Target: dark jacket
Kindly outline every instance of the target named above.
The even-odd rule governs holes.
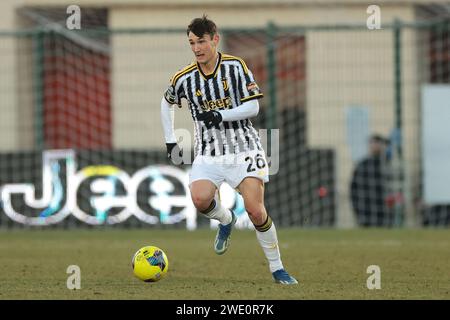
[[[385,191],[385,182],[382,165],[382,160],[381,156],[370,156],[359,162],[354,171],[352,176],[350,192],[352,205],[356,215],[358,225],[363,226],[382,226],[386,224]]]

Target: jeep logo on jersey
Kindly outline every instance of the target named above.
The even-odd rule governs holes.
[[[215,100],[204,100],[202,105],[202,109],[205,111],[208,111],[217,109],[229,109],[232,105],[231,98],[229,97],[225,97],[227,98],[223,98]]]

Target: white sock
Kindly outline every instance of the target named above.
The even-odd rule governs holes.
[[[260,244],[269,263],[270,272],[274,272],[280,269],[284,268],[282,263],[278,245],[277,235],[275,226],[270,217],[268,215],[268,218],[264,224],[260,226],[255,226],[257,238]]]
[[[223,225],[229,224],[232,220],[232,216],[230,210],[227,209],[222,206],[219,200],[215,199],[214,198],[209,208],[202,212],[201,213],[208,218],[217,220]]]

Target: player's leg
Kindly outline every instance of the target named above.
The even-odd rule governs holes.
[[[220,224],[218,230],[214,243],[214,249],[217,254],[224,254],[229,245],[230,236],[232,227],[236,221],[236,218],[232,212],[222,206],[220,200],[216,196],[216,192],[223,180],[220,175],[220,170],[217,170],[217,166],[205,164],[199,164],[194,161],[190,175],[190,187],[191,197],[195,207],[207,218],[218,220]]]
[[[198,180],[191,183],[191,195],[195,206],[203,215],[211,219],[215,219],[220,222],[214,243],[214,249],[216,253],[220,255],[226,252],[230,243],[231,230],[236,221],[235,215],[229,210],[223,207],[217,197],[215,197],[217,188],[210,180]]]
[[[214,203],[214,199],[217,188],[215,184],[211,181],[206,179],[202,179],[191,182],[190,187],[190,191],[192,200],[195,207],[202,213],[209,212],[211,209],[211,207]]]
[[[269,263],[269,267],[273,277],[277,283],[288,284],[298,284],[297,280],[289,275],[285,270],[282,263],[279,249],[276,229],[275,225],[270,217],[267,213],[264,203],[264,183],[261,179],[254,177],[245,177],[238,186],[238,188],[244,200],[245,207],[250,219],[255,227],[257,238]]]
[[[232,219],[230,212],[222,206],[219,200],[215,197],[217,188],[215,184],[209,180],[197,180],[192,182],[190,187],[191,197],[195,207],[206,217],[212,219],[218,220],[221,224],[225,225],[230,223]]]

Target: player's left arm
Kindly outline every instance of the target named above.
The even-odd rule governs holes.
[[[238,75],[239,73],[238,81],[239,91],[241,95],[240,100],[241,103],[256,99],[259,99],[263,97],[263,94],[260,89],[255,79],[253,74],[244,61],[240,60],[239,70]]]
[[[246,119],[251,118],[257,115],[259,111],[259,102],[255,99],[243,103],[236,108],[231,109],[227,110],[214,110],[201,113],[197,116],[197,120],[204,121],[207,127],[210,128],[217,125],[223,121],[234,121]]]
[[[245,102],[240,105],[236,108],[226,110],[222,110],[218,111],[222,117],[222,121],[234,121],[246,119],[254,117],[259,113],[259,103],[257,99],[253,99]]]
[[[239,59],[240,62],[238,70],[238,81],[239,91],[241,95],[240,100],[241,104],[235,108],[226,110],[221,110],[219,111],[222,117],[222,121],[231,121],[242,120],[254,117],[258,114],[259,110],[259,104],[258,99],[264,97],[262,93],[254,78],[253,74],[242,59]]]
[[[257,84],[251,71],[247,67],[244,61],[240,59],[240,64],[238,70],[238,81],[239,91],[241,94],[240,100],[241,104],[236,108],[225,110],[215,110],[203,113],[198,116],[197,119],[205,122],[208,128],[216,125],[223,121],[233,121],[242,120],[254,117],[259,113],[259,106],[258,99],[262,98],[263,95]]]

